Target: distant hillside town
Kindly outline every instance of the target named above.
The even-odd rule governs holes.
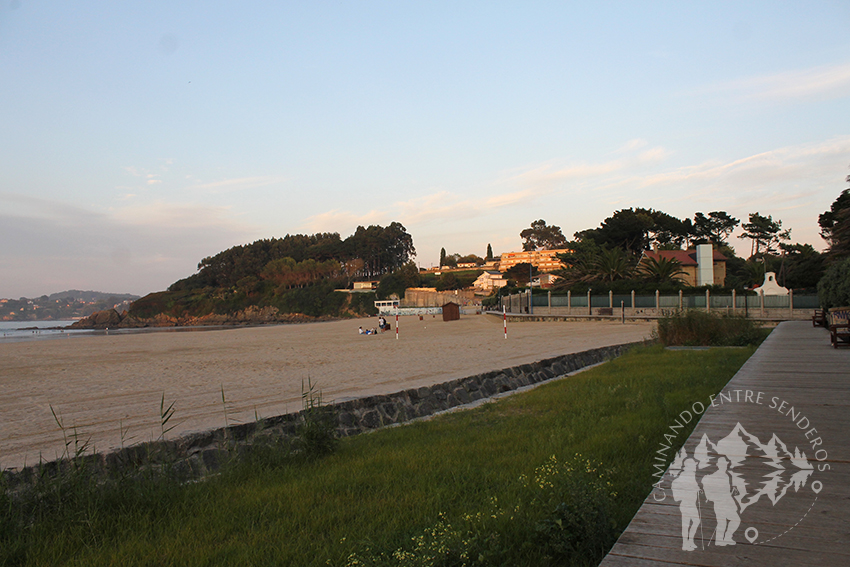
[[[34,298],[0,299],[0,321],[41,321],[81,319],[101,310],[114,309],[119,312],[127,310],[133,301],[140,297],[135,295],[98,292],[94,291],[70,290]]]

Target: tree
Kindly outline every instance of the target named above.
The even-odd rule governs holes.
[[[792,289],[815,288],[825,270],[825,260],[824,255],[819,253],[810,244],[789,244],[781,243],[779,246],[782,251],[782,257],[774,260],[774,264],[780,265],[771,269],[777,273],[777,280],[780,285]]]
[[[829,210],[820,215],[818,221],[821,228],[821,235],[829,245],[829,255],[834,258],[839,258],[850,255],[850,188],[843,191],[832,204]],[[850,183],[850,175],[846,180]]]
[[[608,248],[619,248],[637,257],[654,244],[667,249],[678,249],[688,240],[692,233],[692,226],[690,220],[684,221],[660,211],[639,208],[619,210],[602,222],[599,228],[582,231],[574,235],[580,239],[591,239],[601,246]]]
[[[707,216],[700,212],[696,213],[694,218],[693,227],[694,236],[698,239],[707,241],[717,245],[722,245],[727,243],[728,238],[735,229],[740,223],[739,219],[734,218],[724,211],[709,212]]]
[[[435,289],[438,291],[445,291],[457,289],[460,287],[460,283],[456,275],[450,272],[442,275],[435,285]]]
[[[674,258],[656,257],[645,257],[636,270],[638,274],[649,281],[658,283],[673,282],[681,282],[681,276],[685,274],[680,262]]]
[[[586,283],[596,280],[596,271],[595,267],[598,259],[604,249],[597,245],[593,239],[577,239],[568,243],[564,246],[569,252],[556,254],[557,258],[563,263],[565,267],[552,273],[560,277],[555,284],[556,288],[567,289],[578,283]]]
[[[630,209],[619,210],[602,222],[599,228],[587,230],[576,234],[579,239],[590,239],[600,246],[607,248],[618,248],[638,256],[649,247],[648,231],[654,226],[654,222],[650,215]]]
[[[455,268],[457,267],[458,261],[461,256],[457,253],[452,253],[454,254],[447,255],[442,263],[442,267]]]
[[[531,227],[521,231],[520,235],[523,240],[523,251],[544,250],[549,250],[561,248],[566,244],[566,239],[563,234],[560,227],[552,225],[547,227],[545,220],[540,219],[531,223]]]
[[[818,293],[820,301],[822,307],[827,309],[837,307],[842,307],[850,305],[850,256],[834,263],[828,268],[818,284]]]
[[[470,254],[465,256],[459,257],[457,260],[458,263],[473,263],[477,265],[477,266],[483,264],[484,260],[480,257],[474,254]]]
[[[486,258],[485,258],[488,262],[493,260],[494,259],[491,245],[488,243],[487,247]]]
[[[349,257],[362,259],[364,263],[363,275],[368,278],[376,277],[392,271],[407,263],[416,254],[411,235],[407,233],[405,227],[397,222],[393,222],[385,228],[378,225],[373,225],[366,228],[358,226],[354,234],[347,239],[345,243]]]
[[[446,252],[445,248],[441,248],[439,266],[441,267],[446,265]]]
[[[608,282],[626,278],[632,274],[633,268],[631,263],[623,250],[619,248],[613,248],[608,250],[604,250],[597,260],[595,267],[596,276],[599,281]]]
[[[420,284],[420,276],[418,268],[414,262],[410,261],[400,268],[382,277],[377,288],[376,293],[378,299],[386,299],[395,294],[399,298],[403,298],[407,288],[416,287]]]
[[[652,219],[652,224],[647,231],[648,247],[654,244],[663,249],[680,249],[689,239],[693,233],[693,227],[689,218],[684,221],[666,213],[652,209],[636,209],[637,214],[643,214]]]
[[[528,263],[520,263],[513,266],[504,273],[509,277],[509,279],[515,280],[518,284],[525,285],[529,283],[529,276],[539,275],[539,271],[537,267],[535,267]]]
[[[739,238],[752,240],[751,251],[751,258],[761,255],[776,254],[778,245],[781,241],[790,239],[790,230],[781,231],[782,222],[778,220],[775,222],[769,214],[766,218],[757,212],[749,214],[749,222],[741,225],[745,232]]]

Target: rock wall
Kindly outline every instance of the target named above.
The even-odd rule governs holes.
[[[427,387],[406,390],[390,394],[370,396],[323,406],[334,416],[338,436],[344,437],[413,420],[526,386],[543,382],[588,366],[616,358],[640,342],[599,348],[457,379]],[[230,460],[236,458],[253,444],[294,438],[304,418],[304,411],[264,419],[259,422],[239,425],[189,435],[172,440],[143,443],[108,453],[87,456],[76,462],[105,473],[168,465],[171,471],[185,478],[197,478],[213,473]],[[8,470],[3,474],[10,487],[34,482],[41,474],[38,467],[28,467],[22,471]],[[40,466],[42,470],[54,471],[73,466],[69,461],[54,461]]]

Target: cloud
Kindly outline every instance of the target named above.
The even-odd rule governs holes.
[[[209,183],[200,183],[189,186],[189,189],[196,191],[203,191],[212,194],[221,194],[241,191],[282,183],[289,179],[282,176],[257,176],[223,180]]]
[[[534,166],[510,177],[510,182],[522,185],[543,186],[557,186],[567,181],[572,182],[588,182],[600,179],[615,173],[649,166],[664,162],[672,153],[660,146],[638,151],[649,145],[643,140],[637,139],[630,141],[613,153],[618,154],[630,154],[614,159],[592,163],[583,163],[571,164],[559,167],[551,162]]]
[[[92,210],[64,203],[17,194],[0,193],[0,239],[6,244],[0,251],[0,266],[15,268],[2,270],[7,275],[0,284],[0,297],[34,296],[75,288],[142,294],[164,289],[176,280],[192,274],[199,260],[227,248],[259,237],[255,230],[233,220],[231,211],[225,208],[188,204],[151,203],[103,211]]]
[[[329,211],[308,217],[302,226],[309,232],[339,232],[344,238],[346,234],[353,233],[357,226],[366,226],[374,224],[389,223],[385,220],[389,217],[386,212],[373,210],[367,213],[359,215],[349,211],[342,211],[338,209]]]
[[[832,99],[850,96],[850,62],[836,65],[821,66],[747,78],[740,80],[722,83],[702,89],[693,94],[727,93],[745,100],[768,101],[782,101],[808,99]]]

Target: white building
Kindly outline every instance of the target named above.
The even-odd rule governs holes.
[[[473,283],[473,287],[477,290],[488,292],[488,293],[495,289],[503,287],[507,285],[507,280],[505,277],[504,273],[497,271],[484,271]]]

